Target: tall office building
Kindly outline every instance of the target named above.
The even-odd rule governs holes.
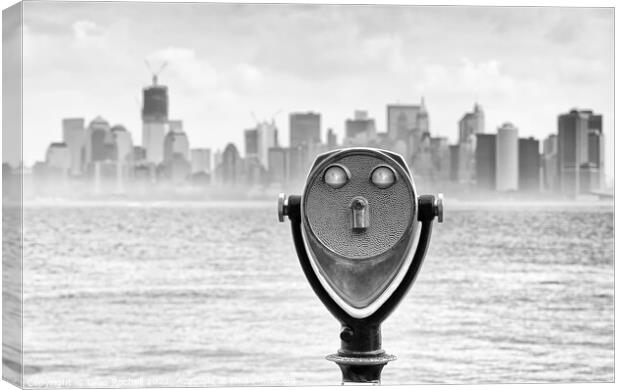
[[[431,162],[432,166],[431,169],[432,179],[436,181],[445,181],[449,180],[450,172],[450,151],[447,137],[431,137],[430,140]]]
[[[367,143],[376,136],[376,130],[375,119],[369,118],[366,111],[358,110],[354,112],[354,118],[345,120],[345,131],[347,143],[352,146],[366,146]]]
[[[550,134],[543,142],[542,164],[543,186],[544,190],[549,191],[556,191],[558,188],[558,172],[557,149],[557,134]]]
[[[296,181],[298,182],[305,179],[306,170],[305,172],[306,167],[303,158],[303,154],[302,147],[300,146],[298,147],[291,147],[288,149],[287,172],[287,180],[292,181]]]
[[[102,161],[106,159],[108,153],[106,144],[112,143],[112,139],[110,131],[110,125],[105,119],[100,116],[98,116],[90,122],[85,134],[84,157],[84,162],[88,163],[96,161]]]
[[[288,176],[287,169],[288,164],[287,157],[287,149],[279,147],[273,147],[269,149],[268,153],[269,163],[269,179],[271,183],[279,183],[281,184],[285,182]]]
[[[90,146],[89,153],[87,150],[87,161],[92,162],[103,161],[113,159],[111,155],[112,145],[114,143],[109,123],[104,119],[100,117],[96,117],[89,125],[88,133],[89,137],[86,144]],[[90,151],[90,159],[88,157]]]
[[[458,137],[460,163],[459,172],[459,181],[462,183],[470,183],[476,179],[475,163],[476,143],[476,134],[484,132],[484,115],[481,107],[476,102],[473,112],[466,113],[458,123],[459,136]]]
[[[64,142],[60,143],[56,142],[50,144],[47,150],[46,155],[46,165],[50,171],[57,174],[66,175],[69,171],[71,167],[71,162],[70,151],[67,145]]]
[[[257,145],[258,159],[262,166],[267,170],[269,170],[268,152],[270,148],[278,146],[278,131],[274,121],[269,122],[265,121],[257,124]]]
[[[190,157],[189,154],[189,141],[187,135],[183,130],[182,120],[170,120],[168,126],[169,126],[169,130],[164,139],[164,161],[172,161],[176,155],[189,162]]]
[[[524,191],[540,191],[540,150],[539,141],[531,137],[529,138],[520,138],[518,141],[519,165],[518,173],[519,175],[519,190]]]
[[[134,146],[133,149],[133,159],[136,164],[140,164],[145,162],[146,158],[146,151],[143,147],[139,146]]]
[[[327,146],[328,150],[333,150],[337,148],[338,147],[337,140],[337,136],[333,129],[329,128],[327,132]]]
[[[413,131],[421,134],[429,130],[428,125],[428,116],[423,99],[422,97],[420,105],[404,104],[391,104],[387,106],[387,130],[389,139],[393,141],[398,140],[408,141]]]
[[[118,193],[125,193],[125,184],[130,177],[134,177],[134,149],[131,134],[123,125],[116,125],[111,128],[111,132],[114,146],[114,150],[110,151],[110,154],[115,153],[116,169],[115,175],[116,181],[116,186],[115,191]]]
[[[173,153],[170,159],[165,161],[162,166],[163,170],[162,169],[163,176],[175,183],[180,183],[186,181],[190,177],[191,173],[191,166],[189,161],[180,153]]]
[[[62,120],[63,138],[63,142],[68,146],[70,157],[70,168],[69,173],[72,175],[78,175],[82,173],[83,163],[83,152],[85,141],[85,122],[83,118],[67,118]]]
[[[289,129],[290,147],[295,147],[300,146],[303,144],[313,144],[321,142],[321,118],[320,114],[311,112],[305,113],[291,113],[289,117]]]
[[[558,135],[557,142],[558,152],[557,156],[558,166],[559,189],[563,194],[574,197],[582,193],[586,193],[598,188],[602,185],[604,175],[603,150],[602,116],[595,114],[590,110],[577,110],[573,109],[569,113],[558,116]]]
[[[459,170],[460,172],[459,159],[459,151],[460,145],[456,144],[456,145],[449,145],[450,167],[450,172],[449,176],[450,180],[457,183],[460,175]]]
[[[432,138],[428,132],[424,132],[417,144],[417,150],[416,154],[412,156],[412,166],[415,167],[415,172],[427,180],[432,182],[436,180],[436,172],[433,168],[433,153],[431,145],[432,145]]]
[[[266,178],[267,180],[267,172],[265,168],[261,164],[256,156],[251,156],[251,157],[243,159],[244,177],[244,184],[251,186],[264,184]]]
[[[133,162],[133,143],[132,139],[131,134],[124,126],[120,125],[116,125],[111,128],[112,137],[116,146],[117,160],[122,163],[128,164]]]
[[[420,107],[418,115],[416,119],[416,124],[415,131],[421,134],[430,132],[430,128],[429,117],[428,112],[426,108],[424,97],[422,97],[421,100]]]
[[[302,172],[307,173],[318,155],[327,152],[327,145],[319,143],[314,144],[304,145],[300,147],[301,151],[302,161]]]
[[[519,167],[518,162],[518,130],[512,123],[505,123],[498,128],[496,142],[496,189],[499,191],[514,191],[518,190],[518,180],[519,176],[518,171]]]
[[[242,182],[243,178],[243,161],[235,145],[231,143],[228,143],[221,155],[221,162],[218,167],[220,173],[218,176],[222,183],[232,185]]]
[[[489,134],[477,133],[476,136],[475,166],[476,174],[476,184],[478,189],[487,190],[495,190],[496,186],[496,134]]]
[[[481,106],[477,103],[475,103],[474,108],[472,112],[468,112],[463,116],[459,122],[459,142],[460,144],[469,142],[470,139],[475,138],[475,134],[484,133],[485,129],[484,113]]]
[[[150,163],[159,164],[164,160],[164,138],[166,134],[168,125],[168,90],[166,86],[157,85],[157,78],[153,77],[153,85],[143,88],[143,96],[142,119],[143,123],[142,140],[142,145],[146,152],[146,161]]]
[[[599,189],[605,185],[604,154],[605,144],[602,129],[602,115],[596,115],[591,112],[588,122],[588,162],[590,166],[595,168],[594,173],[589,184],[590,184],[590,189]]]
[[[192,174],[200,172],[211,173],[211,150],[207,148],[196,148],[191,150],[191,160]]]
[[[107,154],[106,147],[107,131],[102,129],[96,129],[92,131],[90,141],[92,154],[91,161],[93,162],[102,161],[106,160]]]
[[[247,158],[254,157],[258,158],[258,131],[257,127],[252,129],[246,129],[244,133],[245,151],[245,157]]]
[[[109,142],[104,143],[104,159],[101,161],[117,161],[118,159],[117,146],[113,139]],[[110,136],[111,138],[112,134],[110,131]]]

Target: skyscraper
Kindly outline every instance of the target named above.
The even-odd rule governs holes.
[[[82,162],[83,154],[83,150],[85,142],[85,122],[83,118],[68,118],[62,120],[63,136],[63,142],[68,146],[70,157],[70,168],[69,173],[72,175],[78,175],[82,173],[83,160]]]
[[[191,160],[192,174],[200,172],[211,173],[211,150],[206,148],[196,148],[191,150]]]
[[[176,155],[189,162],[189,141],[187,135],[183,130],[182,120],[171,120],[169,123],[169,130],[164,139],[164,161],[172,161]]]
[[[65,175],[68,173],[71,166],[70,151],[68,147],[64,142],[62,143],[55,142],[50,144],[47,150],[46,157],[46,164],[50,172],[57,174]]]
[[[140,164],[144,162],[146,158],[146,152],[144,148],[140,146],[134,146],[133,149],[133,157],[134,161],[136,164]]]
[[[591,110],[579,110],[573,109],[569,113],[560,115],[558,119],[558,174],[560,191],[564,194],[573,197],[579,194],[588,192],[601,186],[604,168],[603,159],[603,149],[602,116],[594,114]]]
[[[456,144],[457,145],[449,145],[450,169],[449,180],[456,182],[459,180],[460,172],[459,157],[460,153],[460,145]]]
[[[496,186],[496,136],[495,134],[488,134],[478,133],[476,136],[475,167],[476,173],[476,184],[478,189],[487,190],[495,190]]]
[[[394,146],[400,149],[405,149],[400,151],[408,162],[414,162],[417,158],[417,156],[420,152],[422,139],[429,130],[429,118],[423,96],[419,105],[405,104],[392,104],[387,106],[387,128],[388,138]],[[398,147],[395,145],[399,143]]]
[[[288,162],[287,161],[287,149],[279,147],[273,147],[269,149],[268,153],[269,163],[269,178],[271,183],[284,183],[288,176],[287,171]]]
[[[252,129],[246,129],[244,133],[245,151],[245,157],[248,158],[254,157],[258,158],[258,131],[257,127]]]
[[[305,113],[291,113],[289,117],[289,130],[290,146],[293,147],[301,146],[303,144],[312,144],[321,142],[321,118],[320,114],[311,112]]]
[[[156,77],[153,78],[153,85],[143,88],[143,97],[142,118],[143,124],[142,141],[142,145],[146,151],[146,161],[151,163],[158,164],[162,162],[164,158],[164,139],[168,125],[168,91],[166,86],[157,85]]]
[[[334,129],[329,128],[327,132],[327,146],[328,150],[332,150],[336,149],[338,145],[337,142],[337,136],[333,130]]]
[[[412,132],[416,131],[421,133],[428,130],[428,117],[424,104],[424,99],[422,98],[420,105],[404,104],[391,104],[387,106],[387,130],[389,139],[393,141],[398,140],[408,141]]]
[[[520,138],[518,141],[519,165],[518,173],[519,175],[519,190],[526,191],[540,191],[540,160],[539,141],[531,137],[529,138]]]
[[[265,169],[269,170],[268,152],[270,148],[278,146],[278,132],[274,121],[269,122],[265,121],[257,124],[257,139],[258,159],[261,164]]]
[[[605,184],[604,155],[604,138],[602,130],[602,115],[597,115],[591,114],[588,121],[588,161],[590,166],[594,166],[598,172],[598,175],[593,177],[590,188],[593,189],[601,188]]]
[[[297,147],[290,147],[288,151],[287,168],[287,180],[292,181],[299,181],[305,179],[304,174],[308,172],[304,171],[307,169],[304,159],[304,154],[301,146]]]
[[[558,172],[557,149],[557,134],[550,134],[543,142],[542,169],[543,167],[543,186],[546,191],[556,191],[558,188]]]
[[[134,177],[133,165],[134,161],[133,144],[130,132],[122,125],[116,125],[111,128],[111,132],[114,145],[114,150],[110,153],[115,153],[116,167],[116,186],[115,191],[118,193],[125,193],[125,183],[130,177]]]
[[[516,191],[518,188],[518,129],[512,124],[507,122],[498,128],[496,142],[496,189],[499,191]]]
[[[447,137],[431,137],[430,141],[431,159],[432,165],[431,169],[432,179],[436,181],[445,181],[449,180],[450,172],[450,153],[448,141]]]
[[[364,146],[372,139],[376,136],[376,130],[375,119],[369,118],[366,111],[357,110],[354,114],[354,118],[345,120],[345,133],[347,143],[352,146]]]
[[[470,142],[469,141],[473,136],[475,139],[475,134],[484,133],[485,127],[484,117],[484,113],[481,106],[477,103],[476,103],[472,112],[467,112],[462,118],[459,122],[459,144]]]
[[[112,127],[111,131],[113,139],[116,145],[116,149],[117,157],[118,161],[125,164],[133,162],[133,144],[130,131],[129,133],[124,126],[120,125],[116,125]]]
[[[85,163],[88,163],[96,161],[103,161],[107,158],[106,144],[112,142],[109,123],[105,119],[100,116],[98,116],[90,122],[86,131],[84,148],[85,154]]]
[[[243,165],[242,167],[243,162],[235,145],[231,143],[228,143],[221,156],[221,162],[219,166],[220,174],[219,176],[224,184],[228,184],[232,185],[237,184],[242,181]]]
[[[458,139],[460,159],[461,163],[459,169],[460,173],[459,180],[462,183],[468,183],[473,181],[476,175],[475,168],[476,138],[476,134],[484,132],[484,115],[481,107],[476,102],[473,112],[466,113],[458,123],[459,134]]]
[[[428,112],[426,108],[424,97],[422,97],[421,100],[419,112],[416,119],[416,124],[415,128],[414,133],[424,134],[430,132],[430,128],[429,117]]]

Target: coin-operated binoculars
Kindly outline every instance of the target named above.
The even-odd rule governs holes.
[[[349,148],[322,154],[316,159],[308,176],[302,196],[280,194],[278,201],[279,220],[283,223],[285,215],[290,219],[293,239],[301,266],[313,290],[327,308],[341,323],[341,347],[337,353],[325,357],[338,364],[342,372],[343,382],[361,382],[380,383],[381,370],[389,362],[397,358],[381,349],[381,324],[401,300],[414,282],[428,247],[434,217],[443,222],[443,199],[441,194],[436,198],[431,195],[418,196],[408,167],[400,155],[387,151],[368,148]]]

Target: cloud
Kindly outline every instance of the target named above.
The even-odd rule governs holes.
[[[250,64],[245,63],[241,63],[234,69],[244,83],[249,84],[256,84],[262,82],[264,78],[263,74],[257,67]]]
[[[168,48],[156,51],[147,56],[147,59],[156,73],[165,61],[166,65],[165,71],[167,78],[173,78],[183,84],[185,88],[195,91],[200,91],[206,88],[212,88],[216,86],[219,80],[219,75],[215,68],[205,60],[197,57],[195,50],[186,48],[173,47]]]
[[[416,66],[416,72],[421,74],[422,83],[425,89],[429,90],[438,89],[448,91],[454,94],[464,93],[485,94],[492,94],[505,93],[514,94],[518,86],[516,79],[505,71],[500,61],[493,59],[479,61],[475,61],[467,57],[463,57],[457,64],[451,63],[446,64],[434,63],[421,63]]]
[[[252,90],[262,85],[265,78],[264,72],[256,65],[246,62],[242,62],[228,66],[224,65],[217,67],[193,49],[178,47],[171,47],[153,52],[146,57],[153,72],[157,72],[165,62],[166,66],[162,72],[162,79],[166,79],[171,84],[179,84],[188,91],[205,94],[213,94],[226,97],[227,102],[235,94]]]
[[[612,77],[613,73],[612,68],[599,59],[579,58],[564,58],[555,64],[554,78],[559,83],[566,83],[584,85],[589,85],[595,83],[605,83]]]
[[[87,19],[83,20],[79,20],[73,23],[72,26],[73,34],[75,41],[79,44],[91,45],[97,43],[101,43],[105,38],[106,34],[105,30],[92,21]]]
[[[49,141],[51,128],[57,138],[62,115],[106,116],[109,120],[125,124],[139,139],[140,119],[140,93],[149,78],[143,62],[146,57],[156,69],[166,60],[170,63],[160,76],[160,83],[169,86],[171,115],[184,120],[193,146],[216,146],[232,140],[242,142],[242,129],[252,123],[250,111],[267,118],[278,109],[321,111],[324,127],[332,126],[342,135],[345,120],[355,108],[367,108],[382,129],[386,103],[418,101],[423,93],[431,113],[432,131],[442,131],[444,135],[455,136],[455,123],[478,98],[488,117],[489,128],[509,119],[527,132],[546,134],[555,127],[555,115],[573,104],[591,107],[612,119],[613,111],[613,11],[557,8],[419,7],[356,6],[222,5],[205,4],[123,3],[54,4],[54,10],[62,5],[62,12],[53,13],[45,2],[29,2],[24,39],[24,101],[33,135]],[[570,20],[583,19],[574,42],[568,44],[573,33]],[[66,98],[44,91],[66,91]],[[286,129],[286,114],[277,118]]]
[[[550,29],[545,33],[545,38],[554,43],[559,44],[569,44],[575,41],[578,37],[578,32],[584,28],[580,18],[572,18],[568,16],[565,16],[560,18],[557,22],[553,23]]]
[[[515,90],[516,82],[512,77],[502,71],[500,62],[496,60],[491,60],[479,62],[475,62],[467,58],[462,58],[459,73],[460,78],[463,86],[470,90],[476,90],[480,92],[512,92]]]
[[[365,62],[370,61],[377,63],[385,64],[389,71],[400,73],[408,70],[407,61],[404,54],[402,38],[396,35],[381,34],[379,35],[370,36],[362,41],[360,53]]]

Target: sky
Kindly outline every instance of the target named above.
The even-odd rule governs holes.
[[[376,119],[378,131],[385,131],[387,103],[418,103],[423,95],[429,113],[431,134],[456,142],[458,120],[478,102],[484,108],[487,132],[494,132],[504,121],[516,124],[522,137],[542,138],[557,131],[557,115],[573,108],[591,109],[603,115],[608,173],[613,153],[613,9],[518,7],[361,6],[168,3],[24,3],[24,136],[28,141],[23,152],[26,165],[43,159],[49,142],[62,140],[61,118],[84,117],[87,123],[99,114],[113,124],[121,123],[132,133],[134,144],[141,144],[141,89],[152,82],[145,58],[156,68],[164,61],[169,62],[158,78],[169,89],[170,119],[182,119],[192,147],[209,147],[216,151],[233,141],[243,154],[243,130],[255,126],[256,119],[276,119],[281,145],[288,145],[288,113],[312,111],[321,113],[323,141],[328,128],[333,128],[342,140],[345,120],[360,108]]]

